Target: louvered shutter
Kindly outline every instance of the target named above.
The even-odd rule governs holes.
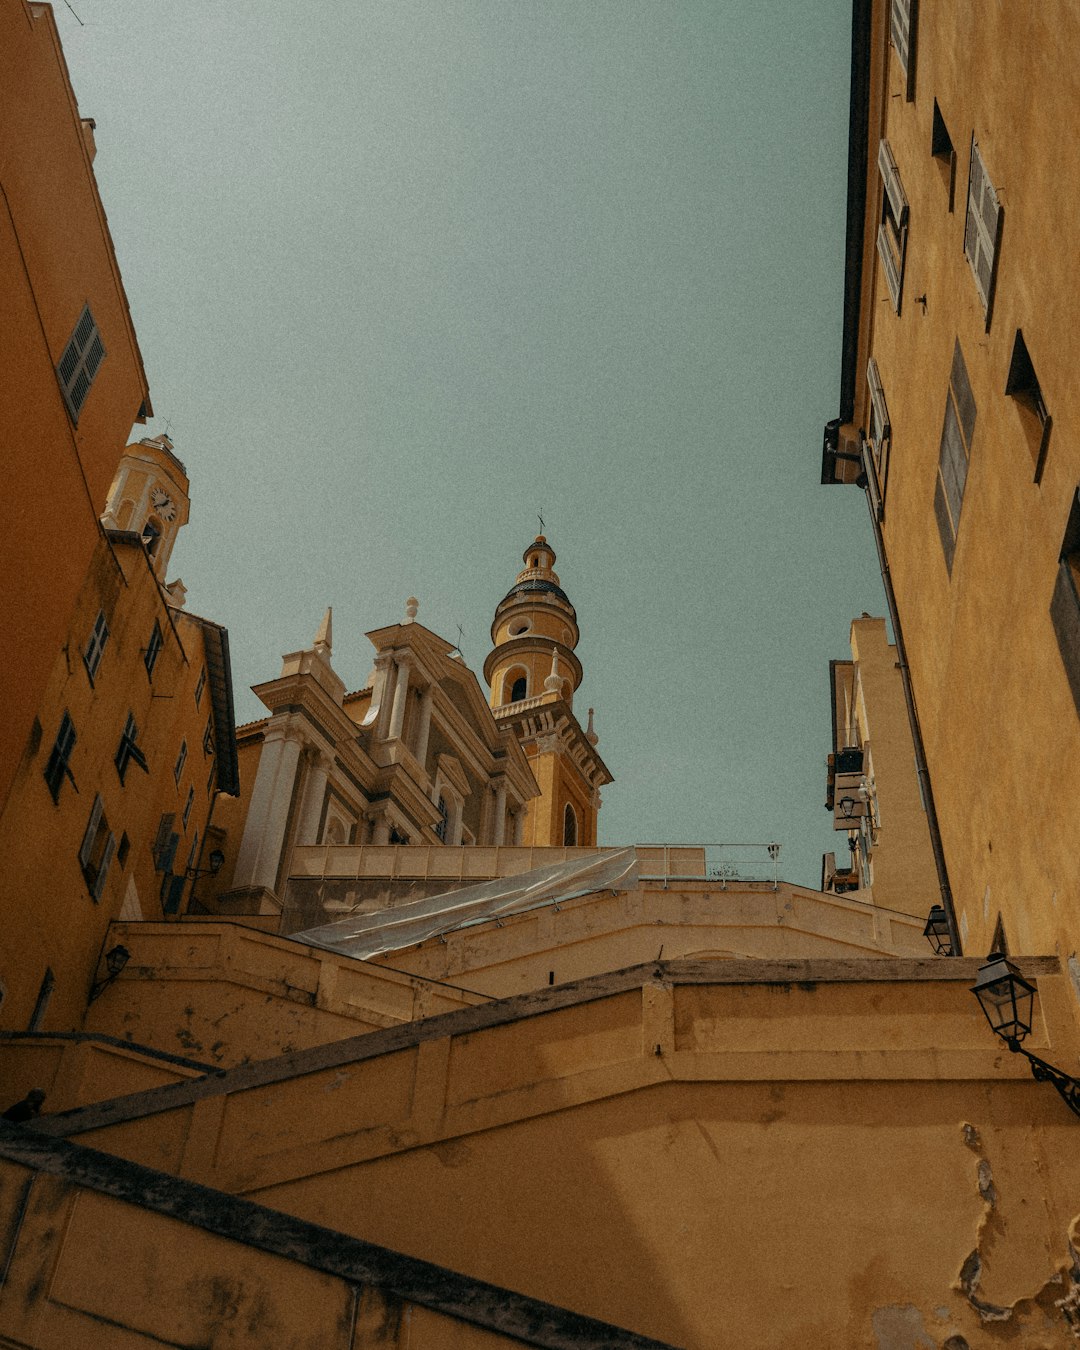
[[[882,138],[879,144],[878,167],[897,228],[903,228],[907,223],[908,203],[901,184],[899,172],[888,141]]]
[[[114,853],[116,845],[115,835],[110,832],[107,838],[102,855],[99,869],[91,890],[92,895],[95,901],[99,899],[103,890]]]
[[[877,237],[877,247],[884,269],[893,309],[899,311],[901,280],[901,275],[898,260],[894,257],[891,232],[886,224],[882,223],[879,227]]]
[[[71,338],[64,350],[57,367],[63,395],[73,421],[77,424],[80,412],[106,352],[88,304],[83,309]]]
[[[92,859],[94,843],[103,811],[103,800],[99,794],[95,799],[91,812],[88,825],[80,848],[79,857],[80,864],[84,870],[89,867]]]
[[[999,199],[988,175],[977,145],[973,140],[971,149],[965,237],[965,252],[972,270],[988,321],[993,293],[995,265],[1002,215]]]

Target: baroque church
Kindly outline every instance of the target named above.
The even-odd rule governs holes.
[[[1076,12],[1050,2],[1041,28],[1018,9],[853,0],[849,226],[841,419],[826,427],[822,479],[866,492],[891,618],[855,621],[851,660],[832,663],[826,800],[847,855],[826,854],[820,889],[783,878],[775,845],[734,866],[703,843],[601,840],[600,793],[610,781],[590,712],[582,719],[578,617],[540,536],[495,612],[483,683],[408,601],[402,621],[371,631],[372,672],[355,690],[334,666],[332,617],[257,690],[267,716],[235,727],[228,634],[168,572],[189,507],[189,474],[169,436],[126,438],[154,413],[94,171],[95,124],[80,115],[48,4],[0,0],[0,358],[17,377],[0,394],[0,544],[8,646],[0,756],[0,1346],[16,1350],[278,1350],[715,1350],[719,1347],[896,1350],[1075,1347],[1080,1323],[1080,1039],[1075,828],[1080,697],[1075,352],[1052,306],[1076,299],[1076,276],[1057,270],[1076,192],[1059,174],[1078,100],[1069,81],[1004,79],[1000,51],[1034,67],[1080,39]],[[944,359],[946,414],[940,461],[925,395]],[[55,494],[67,502],[64,550],[55,549]]]

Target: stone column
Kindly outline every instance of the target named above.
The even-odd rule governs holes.
[[[388,735],[389,740],[400,738],[404,722],[407,699],[409,678],[411,666],[408,657],[403,655],[397,659],[397,678],[394,691],[393,704]]]
[[[514,823],[513,832],[513,842],[515,846],[521,846],[523,841],[525,808],[524,805],[519,805],[513,814]]]
[[[380,652],[375,659],[375,677],[372,700],[375,710],[375,727],[377,739],[382,740],[386,739],[391,707],[392,658],[390,652]]]
[[[506,807],[506,779],[501,777],[496,781],[495,802],[495,813],[492,843],[497,846],[504,844]]]
[[[328,774],[332,764],[331,758],[321,750],[312,747],[305,756],[307,764],[302,804],[297,828],[296,841],[298,845],[310,845],[318,842],[318,830],[325,798]]]
[[[390,826],[388,813],[385,809],[371,815],[372,824],[370,841],[372,845],[385,845],[389,843]]]
[[[430,683],[424,691],[420,705],[418,729],[416,739],[415,756],[421,767],[425,767],[429,738],[431,718],[434,694],[434,686]]]
[[[264,739],[247,819],[234,874],[233,886],[259,886],[274,890],[301,748],[301,741],[293,728],[283,724],[270,727]]]

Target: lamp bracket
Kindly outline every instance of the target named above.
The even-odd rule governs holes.
[[[1011,1051],[1022,1054],[1028,1059],[1032,1074],[1036,1081],[1051,1083],[1069,1108],[1075,1115],[1080,1116],[1080,1082],[1023,1048],[1019,1042],[1010,1038],[1007,1043]]]

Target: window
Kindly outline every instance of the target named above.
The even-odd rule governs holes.
[[[207,782],[207,795],[212,796],[216,786],[216,765],[212,762]]]
[[[182,817],[183,828],[186,833],[194,801],[195,793],[193,786],[189,786],[189,790],[186,801]]]
[[[174,780],[178,786],[183,769],[186,761],[187,753],[187,744],[185,739],[182,743],[180,749],[174,768]]]
[[[996,266],[1003,220],[1003,211],[984,165],[978,145],[973,138],[971,147],[964,250],[970,265],[983,306],[988,332],[991,324],[993,298],[996,279]]]
[[[906,99],[911,102],[914,98],[915,86],[915,58],[918,0],[892,0],[891,9],[891,39],[901,67],[906,76]]]
[[[1022,332],[1017,329],[1006,385],[1005,393],[1015,400],[1034,467],[1034,480],[1037,484],[1041,479],[1051,425],[1051,421]]]
[[[204,755],[208,756],[212,756],[214,752],[213,727],[212,719],[208,719],[205,729],[202,743]]]
[[[577,818],[573,806],[567,802],[564,809],[564,819],[563,842],[564,846],[577,846]]]
[[[901,307],[901,296],[908,225],[908,203],[901,184],[897,167],[887,140],[882,138],[879,145],[878,166],[883,185],[882,204],[882,218],[877,237],[877,248],[882,261],[894,310],[899,314]]]
[[[130,841],[128,836],[125,831],[121,836],[116,853],[116,857],[118,865],[121,870],[125,868],[130,849]]]
[[[101,896],[115,849],[115,838],[104,815],[104,803],[99,794],[95,799],[79,853],[79,860],[83,875],[92,897],[97,902]]]
[[[146,759],[137,744],[138,728],[133,717],[129,712],[114,760],[121,783],[124,783],[128,764],[133,761],[145,772],[149,772]]]
[[[76,324],[75,329],[58,363],[57,370],[63,397],[73,422],[77,425],[81,410],[106,352],[88,304],[83,310]]]
[[[956,155],[951,138],[936,99],[935,98],[933,112],[931,154],[938,163],[948,192],[948,209],[950,213],[954,210]]]
[[[155,666],[163,646],[163,637],[159,621],[155,620],[154,627],[144,654],[144,662],[148,677],[152,679]]]
[[[44,771],[44,777],[54,803],[58,803],[61,786],[66,776],[75,785],[69,765],[69,760],[76,741],[76,732],[69,714],[65,710],[59,730]]]
[[[95,622],[93,629],[83,651],[83,659],[88,677],[92,687],[109,634],[109,630],[105,614],[100,611]]]
[[[148,554],[152,557],[156,554],[161,534],[161,528],[154,520],[148,520],[143,527],[141,537]]]
[[[527,678],[523,676],[516,679],[513,683],[510,696],[510,702],[514,702],[524,700],[527,696]]]
[[[152,849],[155,871],[171,873],[180,836],[173,831],[175,817],[174,813],[166,813],[160,818],[158,830]]]
[[[194,697],[196,708],[200,707],[202,697],[207,677],[205,667],[201,672],[194,693]]]
[[[884,519],[884,500],[888,467],[888,459],[891,437],[891,428],[879,371],[876,360],[871,357],[867,369],[867,379],[870,398],[868,439],[870,443],[877,482],[871,485],[871,495],[874,500],[875,513],[880,521]]]
[[[1080,715],[1080,487],[1074,494],[1060,554],[1058,572],[1050,607],[1050,614],[1076,710]]]
[[[439,815],[439,819],[434,828],[436,834],[440,841],[445,842],[449,818],[449,814],[445,798],[441,794],[438,799],[437,808]]]
[[[960,515],[966,482],[976,415],[976,409],[960,345],[956,340],[947,396],[934,501],[934,508],[948,569],[951,576]]]

